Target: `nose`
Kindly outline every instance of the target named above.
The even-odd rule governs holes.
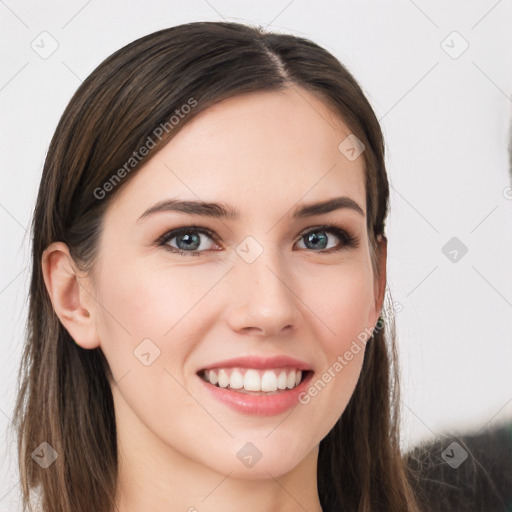
[[[231,274],[229,286],[230,298],[230,305],[228,309],[227,322],[234,331],[242,334],[247,333],[263,337],[279,336],[298,327],[300,316],[299,306],[301,302],[295,290],[296,286],[292,277],[292,273],[268,251],[264,251],[255,262],[247,263],[241,259],[237,261]]]

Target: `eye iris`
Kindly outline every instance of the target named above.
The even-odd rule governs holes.
[[[326,247],[327,245],[327,238],[328,238],[325,234],[325,232],[320,231],[307,235],[306,237],[306,241],[307,239],[306,245],[310,242],[311,242],[318,245],[313,245],[313,248],[317,248],[319,247],[322,249]],[[316,233],[321,233],[320,237],[319,235],[318,237]],[[317,244],[319,240],[321,244]],[[322,244],[321,242],[325,242]]]
[[[194,234],[190,235],[188,234],[184,234],[186,235],[180,235],[176,237],[177,243],[176,241],[177,245],[180,249],[191,249],[196,250],[200,245],[200,238],[198,234]],[[184,239],[187,240],[184,247],[180,247],[180,239],[183,243]],[[195,245],[192,248],[191,245]]]

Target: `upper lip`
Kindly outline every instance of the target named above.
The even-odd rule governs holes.
[[[202,368],[200,371],[218,368],[223,368],[238,367],[260,369],[269,369],[285,367],[293,367],[305,371],[312,370],[311,366],[304,361],[283,355],[270,357],[252,356],[237,357],[216,362]]]

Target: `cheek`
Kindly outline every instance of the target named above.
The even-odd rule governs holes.
[[[324,342],[324,350],[331,361],[341,352],[345,351],[352,341],[368,328],[369,315],[373,302],[373,286],[370,272],[366,265],[354,262],[343,266],[335,271],[331,268],[317,269],[314,276],[309,279],[305,285],[309,291],[304,294],[305,301],[317,317],[316,323],[322,323],[326,328],[321,331],[326,333],[322,338]]]
[[[171,412],[181,408],[193,408],[194,402],[180,383],[184,381],[183,364],[193,347],[194,329],[191,318],[187,315],[205,292],[200,285],[192,288],[186,272],[140,265],[131,265],[127,258],[114,267],[110,265],[110,271],[100,273],[98,296],[99,301],[97,330],[101,341],[101,348],[107,360],[116,383],[114,390],[117,395],[116,410],[126,419],[134,413],[139,418],[144,418],[151,422],[152,418],[158,418],[165,426],[173,425],[175,434],[188,428],[175,419]],[[204,283],[205,288],[212,286]]]
[[[98,296],[97,327],[102,349],[116,378],[133,368],[140,369],[140,362],[136,358],[140,354],[150,353],[151,368],[168,368],[174,373],[181,373],[183,364],[201,333],[208,329],[215,305],[211,303],[212,298],[208,294],[225,273],[224,267],[215,269],[197,266],[180,266],[142,264],[135,259],[126,258],[117,260],[119,264],[100,267]]]
[[[316,283],[315,292],[304,296],[309,298],[308,306],[315,312],[314,322],[320,326],[318,331],[319,349],[323,351],[324,363],[315,376],[306,392],[301,398],[301,403],[311,411],[313,426],[325,434],[334,426],[349,401],[359,378],[363,362],[366,342],[374,326],[368,326],[369,315],[373,299],[373,286],[367,265],[355,263],[341,267],[334,273],[332,268],[316,271],[314,282]]]
[[[215,281],[215,275],[201,271],[196,267],[173,268],[164,266],[136,265],[127,260],[117,265],[108,272],[102,272],[100,279],[99,300],[102,306],[99,310],[103,325],[124,333],[123,339],[130,333],[131,338],[150,337],[160,339],[191,311],[198,302],[204,297]]]
[[[161,335],[172,326],[172,311],[176,309],[177,298],[172,296],[171,289],[161,279],[157,280],[153,273],[142,267],[135,268],[130,258],[125,256],[124,258],[104,260],[98,268],[98,301],[100,305],[96,312],[98,320],[96,326],[102,349],[116,380],[127,372],[140,367],[140,362],[135,359],[138,347],[141,346],[141,355],[149,352],[152,359],[161,354]]]

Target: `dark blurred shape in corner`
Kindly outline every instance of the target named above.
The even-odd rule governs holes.
[[[472,434],[457,436],[450,435],[421,444],[406,455],[405,459],[411,473],[411,480],[425,512],[512,512],[512,423],[507,423]]]

